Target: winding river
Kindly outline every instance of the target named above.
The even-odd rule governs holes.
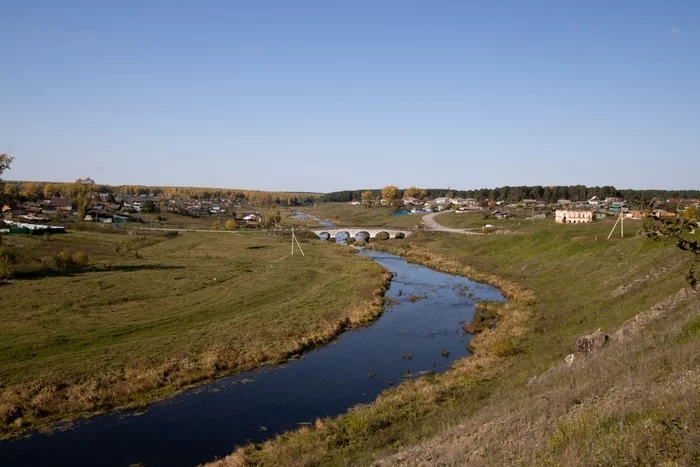
[[[370,326],[345,332],[336,340],[282,366],[272,366],[223,378],[150,405],[142,413],[124,411],[74,422],[69,428],[48,433],[35,433],[27,437],[0,443],[0,463],[4,466],[49,465],[91,466],[98,465],[191,466],[230,454],[237,445],[260,441],[323,417],[341,414],[354,405],[373,401],[381,391],[401,382],[407,369],[413,378],[427,371],[441,372],[447,370],[454,360],[468,355],[467,345],[472,336],[463,334],[460,324],[471,319],[475,302],[485,300],[502,301],[503,297],[496,288],[408,263],[396,255],[364,249],[360,254],[371,258],[395,274],[387,294],[391,303],[379,319]],[[443,349],[449,352],[449,356],[440,355]],[[412,354],[410,359],[404,357],[403,352]]]

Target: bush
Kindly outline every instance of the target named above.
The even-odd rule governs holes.
[[[72,255],[69,251],[63,250],[53,256],[53,268],[57,270],[68,270],[72,268],[73,264],[73,259]]]
[[[54,270],[60,271],[64,271],[86,267],[89,263],[89,259],[88,254],[82,251],[74,254],[66,250],[63,250],[53,256],[52,260],[53,264],[52,265]]]
[[[0,247],[0,260],[5,260],[12,264],[16,263],[16,256],[14,252],[10,249],[6,247]]]
[[[4,280],[8,279],[13,275],[14,271],[14,263],[4,256],[0,256],[0,280]]]
[[[73,262],[74,266],[81,268],[89,265],[89,259],[88,254],[83,251],[81,251],[73,255]]]

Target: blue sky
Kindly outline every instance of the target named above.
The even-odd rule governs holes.
[[[519,1],[515,2],[425,1],[254,1],[133,1],[0,1],[3,35],[0,51],[0,150],[17,158],[5,178],[68,181],[89,175],[99,183],[204,186],[275,190],[324,191],[393,185],[467,189],[508,185],[563,184],[614,185],[620,188],[700,188],[700,1]]]

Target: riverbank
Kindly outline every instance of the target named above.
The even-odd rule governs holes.
[[[500,312],[497,326],[472,340],[473,356],[459,361],[448,373],[408,382],[382,393],[373,404],[357,406],[338,418],[318,420],[316,426],[288,433],[266,443],[248,446],[213,465],[269,464],[273,465],[366,464],[378,461],[390,464],[420,465],[438,462],[483,465],[519,463],[584,465],[597,462],[623,463],[645,458],[660,460],[690,459],[698,445],[694,432],[673,432],[660,422],[680,419],[683,410],[693,407],[681,425],[691,427],[699,411],[691,395],[693,378],[681,377],[680,398],[662,405],[666,379],[697,372],[700,340],[694,318],[699,311],[696,296],[686,293],[682,301],[667,301],[686,286],[681,273],[689,261],[672,245],[656,244],[640,236],[602,241],[610,227],[606,224],[583,225],[546,225],[528,236],[462,236],[423,232],[400,242],[375,244],[410,260],[443,270],[471,275],[478,280],[499,282],[509,301]],[[659,352],[653,340],[634,338],[622,345],[611,345],[595,357],[573,365],[571,371],[546,371],[561,366],[579,337],[601,328],[611,333],[636,315],[650,310],[666,310],[648,324],[648,332],[670,345]],[[658,452],[643,429],[650,423],[660,428],[654,431],[667,454]],[[603,457],[590,447],[599,439],[605,448]],[[631,431],[603,430],[620,422]],[[620,398],[616,395],[634,395],[635,399]],[[654,412],[643,411],[646,402]],[[596,405],[604,396],[607,405]],[[629,439],[631,449],[622,448]]]
[[[390,273],[370,260],[358,256],[354,250],[315,240],[302,240],[306,256],[289,256],[289,237],[261,234],[215,236],[187,233],[178,235],[150,234],[133,235],[78,232],[48,239],[15,236],[4,243],[16,253],[18,263],[30,265],[52,258],[61,252],[84,253],[85,266],[64,271],[33,269],[2,286],[3,312],[0,321],[0,340],[4,348],[0,356],[0,422],[2,437],[12,436],[65,419],[96,414],[120,407],[136,407],[166,397],[183,388],[223,375],[289,359],[312,347],[327,343],[347,328],[365,325],[378,317],[382,310],[384,293],[390,281]]]
[[[109,464],[187,467],[229,454],[233,446],[270,439],[279,434],[312,423],[319,417],[334,417],[357,404],[371,402],[383,391],[404,380],[443,373],[457,360],[469,354],[470,335],[463,334],[463,323],[471,320],[478,302],[500,303],[505,299],[496,288],[406,262],[398,256],[383,252],[364,249],[358,254],[371,259],[392,272],[394,277],[386,294],[387,308],[372,325],[346,331],[330,344],[305,353],[299,359],[220,379],[183,392],[168,400],[152,404],[137,416],[127,413],[116,413],[76,423],[71,430],[49,434],[35,434],[31,437],[0,444],[0,456],[8,467],[50,463],[86,466]]]

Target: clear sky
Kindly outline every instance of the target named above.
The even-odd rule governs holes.
[[[0,48],[0,150],[17,158],[5,179],[70,181],[87,176],[106,184],[183,185],[275,190],[324,191],[393,185],[465,189],[508,185],[563,184],[614,185],[620,188],[700,189],[700,1],[425,1],[83,1],[0,0],[3,36]]]

